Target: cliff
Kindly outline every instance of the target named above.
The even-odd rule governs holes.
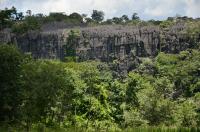
[[[199,34],[195,35],[195,37],[191,39],[188,35],[182,32],[186,25],[179,23],[166,30],[162,30],[156,26],[141,26],[143,27],[136,26],[101,26],[93,27],[77,28],[78,33],[74,36],[70,36],[73,29],[63,29],[51,31],[31,31],[25,34],[21,35],[14,34],[7,30],[0,32],[0,43],[13,43],[17,45],[23,52],[30,52],[34,58],[59,59],[63,59],[70,51],[65,48],[70,47],[75,50],[75,55],[79,58],[78,61],[91,60],[100,60],[106,62],[112,62],[117,59],[122,70],[134,69],[134,63],[138,63],[138,58],[143,57],[152,57],[157,55],[159,51],[170,53],[177,53],[188,48],[191,48],[195,46],[195,43],[199,42]]]

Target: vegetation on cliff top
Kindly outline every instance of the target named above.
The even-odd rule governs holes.
[[[103,11],[93,10],[91,17],[86,15],[87,14],[72,13],[68,15],[62,12],[53,12],[48,15],[40,14],[42,13],[36,14],[32,14],[31,10],[28,10],[26,15],[25,16],[22,12],[18,12],[16,8],[12,7],[11,9],[6,8],[5,10],[0,10],[0,30],[1,30],[5,28],[11,28],[14,33],[22,34],[27,32],[31,30],[40,30],[44,29],[45,25],[47,25],[51,23],[55,23],[59,27],[68,28],[66,27],[83,26],[88,26],[107,25],[111,25],[115,24],[126,25],[148,26],[155,25],[160,27],[163,29],[167,29],[171,26],[178,22],[183,22],[187,24],[185,25],[190,27],[185,31],[189,33],[195,33],[200,32],[199,28],[199,20],[197,19],[193,19],[186,16],[180,17],[170,17],[166,20],[161,21],[159,20],[149,20],[147,21],[141,20],[137,13],[133,13],[133,14],[130,19],[127,15],[123,15],[120,17],[114,17],[110,19],[104,20],[104,15],[105,15]],[[46,26],[51,30],[52,26]]]

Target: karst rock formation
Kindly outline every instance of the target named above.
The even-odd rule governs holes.
[[[142,57],[154,57],[160,52],[173,53],[177,53],[188,48],[194,47],[194,43],[199,42],[200,35],[196,34],[194,39],[189,38],[186,34],[182,32],[186,25],[179,23],[166,30],[162,29],[157,26],[133,26],[113,25],[90,27],[65,29],[61,29],[45,31],[30,31],[27,33],[19,35],[13,33],[8,29],[0,32],[0,43],[10,43],[14,44],[21,49],[24,53],[31,53],[34,58],[57,59],[63,59],[66,57],[66,53],[71,51],[66,50],[66,47],[70,47],[75,51],[75,55],[78,59],[78,61],[91,60],[99,60],[105,62],[111,62],[115,60],[119,61],[121,65],[121,69],[129,69],[131,64],[139,58]],[[77,35],[70,39],[70,31],[74,30],[78,31]]]

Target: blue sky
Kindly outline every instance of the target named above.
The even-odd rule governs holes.
[[[141,18],[145,20],[154,19],[165,19],[170,16],[174,16],[178,14],[182,16],[186,16],[185,15],[196,18],[196,17],[200,17],[200,0],[0,0],[0,9],[4,9],[6,7],[10,7],[15,6],[19,11],[23,11],[24,12],[29,9],[34,13],[42,13],[47,14],[50,12],[65,12],[68,14],[75,12],[88,14],[88,16],[90,16],[93,9],[101,10],[105,12],[105,18],[111,18],[114,16],[121,16],[124,14],[128,14],[126,15],[130,16],[134,13],[132,12],[137,12]]]

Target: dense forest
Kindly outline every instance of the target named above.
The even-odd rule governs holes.
[[[28,131],[32,128],[42,129],[44,126],[49,127],[74,128],[84,130],[121,130],[134,127],[148,126],[177,127],[194,127],[194,129],[199,126],[200,120],[199,106],[200,100],[199,87],[200,89],[200,54],[199,50],[191,50],[184,51],[179,54],[169,54],[161,53],[154,59],[145,58],[142,63],[138,68],[130,72],[126,78],[122,79],[113,77],[113,73],[105,63],[91,61],[78,63],[74,62],[63,62],[52,60],[34,60],[28,55],[23,54],[13,46],[5,45],[1,45],[0,48],[0,73],[1,101],[0,114],[1,125],[10,126],[11,125],[24,128]]]
[[[115,65],[117,61],[113,61],[112,65],[104,62],[88,60],[89,61],[78,62],[74,59],[57,60],[35,59],[29,54],[24,53],[12,44],[2,44],[0,46],[0,131],[61,131],[182,131],[200,131],[200,62],[200,52],[199,43],[195,43],[195,47],[190,48],[179,53],[173,54],[161,52],[155,57],[146,57],[140,58],[140,63],[132,70],[128,72],[126,76],[116,76]],[[171,26],[174,22],[173,18],[168,18],[168,20],[160,21],[151,20],[149,21],[142,21],[138,16],[135,12],[130,20],[126,14],[119,18],[117,17],[103,21],[104,12],[100,11],[94,10],[90,19],[85,14],[81,15],[77,13],[67,15],[60,13],[53,13],[48,16],[42,14],[32,15],[30,10],[27,17],[22,13],[18,13],[14,7],[11,9],[0,10],[0,30],[11,29],[13,33],[19,34],[23,34],[31,30],[43,30],[45,24],[52,22],[63,22],[69,26],[92,26],[108,24],[143,25],[157,25],[167,30],[167,27]],[[187,23],[191,25],[188,29],[187,32],[190,37],[194,34],[200,33],[199,29],[200,25],[199,21],[186,17],[179,17],[179,19],[186,19]]]

